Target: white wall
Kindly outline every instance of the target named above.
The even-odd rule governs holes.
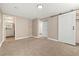
[[[32,25],[31,20],[28,20],[24,18],[18,17],[16,17],[15,22],[15,39],[18,40],[16,39],[21,39],[26,38],[32,35],[32,29],[31,25],[31,23]]]

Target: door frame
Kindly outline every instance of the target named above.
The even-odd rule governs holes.
[[[42,33],[41,32],[42,36],[43,37],[48,37],[48,22],[49,21],[42,21]],[[44,22],[46,22],[47,24],[47,35],[46,36],[42,34],[45,33],[43,31],[43,26]]]
[[[3,40],[2,38],[3,42],[6,40],[6,32],[5,27],[6,23],[5,25],[5,20],[4,16],[6,15],[11,16],[14,18],[14,27],[15,27],[15,23],[16,19],[15,16],[10,15],[6,14],[4,14],[2,15],[3,21],[3,25],[2,23],[3,27]],[[15,28],[14,29],[14,38],[15,36]],[[16,40],[16,39],[15,38],[15,40]]]

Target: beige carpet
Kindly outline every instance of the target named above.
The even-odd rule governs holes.
[[[65,56],[64,55],[66,56],[79,55],[79,46],[73,46],[66,44],[58,42],[55,41],[42,38],[38,39],[33,38],[29,38],[27,39],[15,40],[17,41],[13,40],[5,41],[0,49],[0,55],[3,56],[63,56],[61,55]]]

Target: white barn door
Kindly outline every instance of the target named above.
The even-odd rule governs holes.
[[[67,14],[59,15],[58,17],[59,21],[58,19],[58,40],[62,42],[74,45],[76,44],[76,11],[72,11],[74,12],[65,13]]]

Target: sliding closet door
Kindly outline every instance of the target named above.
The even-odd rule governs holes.
[[[75,45],[76,43],[75,44],[76,38],[76,11],[72,11],[74,12],[65,13],[67,14],[59,15],[58,17],[59,21],[58,19],[58,27],[59,25],[58,30],[58,37],[59,41],[70,44]]]

